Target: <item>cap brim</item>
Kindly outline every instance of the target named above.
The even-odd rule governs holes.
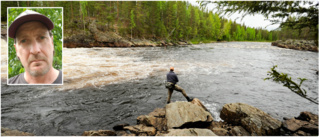
[[[52,30],[54,27],[54,26],[51,20],[45,16],[40,14],[28,14],[30,15],[26,15],[21,17],[17,19],[10,25],[9,30],[9,37],[14,38],[15,38],[15,35],[18,28],[23,24],[30,21],[38,21],[43,23],[48,29],[48,30]]]

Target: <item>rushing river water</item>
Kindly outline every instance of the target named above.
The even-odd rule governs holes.
[[[318,115],[318,106],[292,92],[287,88],[271,81],[264,81],[270,68],[274,65],[278,65],[277,71],[289,74],[295,82],[298,77],[307,78],[302,87],[307,90],[307,95],[318,101],[318,76],[316,72],[318,68],[318,53],[285,49],[271,46],[271,43],[253,42],[230,42],[224,43],[193,45],[185,47],[170,47],[166,49],[162,47],[118,48],[89,48],[63,49],[64,86],[8,86],[2,82],[1,103],[1,126],[41,135],[79,135],[88,130],[111,129],[114,125],[126,123],[132,125],[136,124],[136,118],[140,115],[148,114],[156,108],[165,106],[167,91],[164,86],[165,76],[170,66],[174,66],[180,81],[178,85],[184,88],[189,96],[199,98],[212,113],[216,121],[220,121],[219,113],[225,103],[239,102],[248,104],[258,108],[280,120],[284,117],[291,117],[298,116],[301,111],[309,111]],[[184,97],[178,92],[174,92],[171,101],[187,101]]]

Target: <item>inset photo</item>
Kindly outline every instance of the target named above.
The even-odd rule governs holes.
[[[7,14],[8,33],[8,85],[24,85],[35,84],[40,85],[63,85],[63,76],[62,59],[63,53],[62,49],[63,41],[63,8],[61,7],[29,8],[11,7],[7,9],[8,16]]]

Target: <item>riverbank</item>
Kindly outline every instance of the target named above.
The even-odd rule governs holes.
[[[87,47],[85,48],[98,47],[155,47],[163,46],[184,45],[188,45],[192,43],[183,40],[175,41],[164,40],[155,38],[151,39],[144,39],[126,38],[122,37],[118,34],[115,32],[105,31],[96,25],[96,21],[92,20],[91,22],[90,20],[88,27],[88,31],[78,30],[75,32],[71,29],[66,29],[65,33],[69,34],[64,38],[64,47],[70,48]],[[73,35],[68,35],[71,34]]]
[[[299,50],[309,51],[318,52],[319,50],[317,44],[315,40],[301,40],[290,39],[286,40],[280,40],[273,42],[272,41],[272,46],[275,46],[283,48]]]

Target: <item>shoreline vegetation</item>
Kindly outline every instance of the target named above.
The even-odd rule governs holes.
[[[195,98],[190,102],[179,101],[168,104],[163,108],[156,108],[147,115],[141,115],[137,117],[137,125],[122,124],[114,125],[113,130],[105,129],[84,131],[81,136],[319,136],[318,125],[318,115],[307,112],[301,112],[298,117],[290,118],[283,117],[283,122],[273,118],[268,114],[257,108],[243,103],[233,103],[225,104],[220,112],[220,116],[224,121],[215,121],[211,114],[203,105],[199,99]],[[32,137],[32,133],[23,132],[2,127],[1,130],[1,134],[5,136],[12,136],[16,135],[21,136],[27,135]]]
[[[305,18],[297,18],[291,16],[291,8],[295,9],[304,4],[303,2],[261,2],[257,3],[245,2],[200,2],[193,4],[186,1],[99,1],[95,2],[91,1],[68,1],[64,2],[54,1],[48,1],[44,2],[38,1],[8,1],[2,3],[2,21],[7,21],[7,7],[64,7],[63,18],[64,16],[63,24],[64,36],[64,47],[72,48],[79,47],[132,47],[155,46],[165,46],[195,44],[231,41],[248,41],[259,42],[263,41],[270,42],[279,40],[296,39],[314,40],[318,49],[318,29],[313,27],[319,23],[311,21],[304,21]],[[273,30],[267,30],[261,27],[257,28],[250,27],[236,22],[236,20],[230,20],[226,18],[227,14],[236,12],[237,10],[242,11],[244,9],[248,9],[248,14],[258,13],[262,10],[267,10],[261,13],[275,12],[281,9],[284,17],[289,16],[287,20],[282,20],[280,28]],[[224,11],[218,8],[219,11],[206,8],[209,3],[220,5],[227,8],[230,7],[234,10]],[[309,15],[318,15],[313,11],[313,7],[317,7],[317,3],[313,3],[311,8],[299,12],[305,13],[313,12]],[[267,7],[273,4],[280,5],[288,5],[290,9],[275,8],[270,9]],[[254,8],[260,4],[266,7],[259,9]],[[312,23],[308,25],[295,24],[300,22]],[[297,48],[304,51],[307,48]],[[240,9],[232,8],[235,5]],[[312,47],[313,51],[316,48]],[[289,48],[293,46],[286,46]]]

